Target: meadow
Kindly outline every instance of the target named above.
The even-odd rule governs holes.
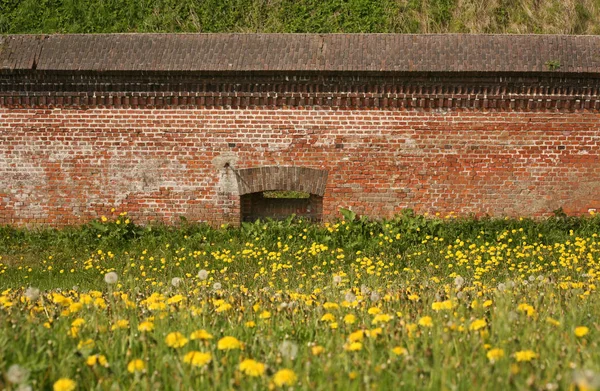
[[[245,223],[240,227],[214,227],[182,221],[178,227],[136,225],[124,211],[116,211],[82,227],[34,230],[0,226],[0,390],[193,390],[334,389],[357,390],[510,390],[600,390],[600,307],[596,283],[600,274],[600,215],[569,217],[559,212],[545,220],[475,218],[417,215],[409,211],[387,221],[369,221],[343,209],[339,221],[317,224],[294,220]]]

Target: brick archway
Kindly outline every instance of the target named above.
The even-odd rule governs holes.
[[[292,214],[319,222],[322,218],[322,205],[327,179],[328,171],[310,168],[290,166],[264,166],[237,170],[237,180],[240,199],[240,221],[250,221],[267,218],[282,219]],[[287,191],[309,193],[307,198],[271,198],[263,196],[265,191]]]

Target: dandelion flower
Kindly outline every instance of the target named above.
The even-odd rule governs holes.
[[[131,361],[130,361],[127,367],[128,372],[133,373],[139,372],[143,372],[146,368],[146,365],[144,361],[140,359],[135,359]]]
[[[193,340],[198,340],[196,339],[203,340],[208,340],[213,339],[213,335],[212,335],[204,329],[194,331],[190,336],[190,339]]]
[[[53,390],[56,391],[74,391],[76,388],[76,382],[68,378],[60,378],[60,379],[56,381],[53,385]]]
[[[260,319],[267,319],[271,318],[271,314],[270,312],[265,310],[265,311],[262,312],[259,316]]]
[[[358,351],[362,350],[362,343],[360,342],[352,342],[343,346],[346,351]]]
[[[354,324],[356,321],[356,317],[352,314],[348,314],[344,316],[343,320],[345,324]]]
[[[239,369],[245,374],[252,377],[258,377],[263,375],[265,371],[265,366],[264,364],[251,359],[244,359],[239,365]]]
[[[392,320],[393,317],[391,315],[385,314],[377,314],[372,321],[373,326],[374,325],[380,323],[387,323]]]
[[[213,285],[213,290],[217,291],[222,289],[222,284],[218,282],[215,282]]]
[[[515,359],[519,362],[528,362],[538,357],[538,354],[530,350],[522,350],[524,351],[519,351],[514,353],[514,355]]]
[[[321,321],[324,321],[331,322],[335,321],[335,317],[334,315],[330,313],[326,313],[321,317]]]
[[[470,330],[475,331],[479,330],[487,326],[487,323],[485,319],[477,319],[472,322],[471,323],[469,327]]]
[[[312,355],[317,356],[323,353],[325,349],[321,346],[320,345],[316,345],[311,348],[311,351]]]
[[[432,327],[433,325],[432,318],[429,316],[423,316],[425,317],[420,318],[418,322],[419,325],[423,327]]]
[[[207,271],[204,269],[203,269],[199,271],[197,275],[198,278],[203,281],[207,279],[208,277],[208,271]]]
[[[447,310],[451,310],[453,306],[451,300],[445,300],[447,301],[437,302],[433,302],[432,305],[432,309],[435,311]]]
[[[188,340],[182,333],[178,332],[172,332],[167,335],[165,339],[166,344],[170,347],[175,349],[180,348],[184,346],[188,343]]]
[[[396,355],[406,355],[408,352],[406,348],[397,346],[399,347],[393,347],[392,352]]]
[[[341,283],[342,281],[342,277],[338,275],[334,275],[333,278],[333,283],[336,285]]]
[[[109,367],[108,362],[105,356],[100,354],[96,354],[94,355],[90,355],[86,360],[86,365],[92,367],[98,364],[104,367]]]
[[[115,284],[118,280],[118,276],[116,272],[110,272],[105,274],[104,279],[105,282],[110,285]]]
[[[138,325],[138,331],[145,332],[153,331],[154,329],[154,325],[152,322],[148,321],[144,321]]]
[[[489,360],[493,363],[504,356],[504,350],[500,348],[495,348],[489,350],[486,355]]]
[[[225,336],[218,341],[217,346],[218,350],[229,350],[240,349],[242,345],[240,341],[236,338],[231,336]]]
[[[580,327],[576,327],[574,332],[577,337],[582,337],[588,334],[589,330],[589,328],[585,326],[578,326]]]
[[[210,352],[191,351],[184,356],[183,360],[184,362],[196,367],[201,367],[206,365],[212,360],[212,356]]]
[[[273,381],[275,385],[279,387],[286,386],[292,386],[297,382],[297,377],[294,371],[290,369],[280,369],[273,377]]]

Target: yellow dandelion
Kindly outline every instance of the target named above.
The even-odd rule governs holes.
[[[404,355],[408,354],[408,352],[406,348],[397,346],[392,349],[392,352],[396,355]]]
[[[418,322],[419,325],[423,327],[432,327],[433,325],[432,318],[429,316],[423,316],[425,317],[420,318]]]
[[[364,333],[365,334],[363,330],[359,330],[350,334],[347,339],[348,339],[349,342],[357,342],[363,341],[364,337]]]
[[[514,355],[515,359],[519,362],[527,362],[538,357],[538,354],[530,350],[522,350],[524,351],[519,351],[514,353]]]
[[[270,312],[265,310],[265,311],[262,312],[259,316],[260,319],[267,319],[271,318],[271,314]]]
[[[331,322],[335,321],[335,317],[334,315],[330,313],[326,313],[321,317],[321,321],[324,321]]]
[[[190,338],[192,340],[208,340],[213,339],[213,335],[203,329],[199,329],[191,333]]]
[[[312,355],[317,356],[323,353],[325,349],[324,348],[323,346],[318,345],[311,347],[311,351]]]
[[[145,332],[149,332],[154,330],[154,325],[152,322],[148,321],[144,321],[138,325],[138,331]]]
[[[144,361],[140,359],[134,359],[128,363],[127,368],[128,372],[132,373],[141,372],[145,371],[146,367],[146,365]]]
[[[111,330],[116,330],[129,328],[129,321],[124,319],[119,319],[121,320],[117,320],[117,322],[111,326]]]
[[[225,336],[218,341],[217,346],[218,350],[229,350],[240,349],[242,345],[240,341],[236,338],[231,336]]]
[[[191,351],[184,356],[183,360],[184,362],[196,367],[201,367],[207,365],[212,360],[212,356],[210,352]]]
[[[471,323],[469,327],[470,330],[475,331],[479,330],[487,326],[487,323],[485,319],[477,319],[472,322]]]
[[[258,377],[263,375],[265,371],[265,366],[264,364],[251,359],[244,359],[239,365],[239,369],[245,374],[252,377]]]
[[[354,342],[344,345],[344,349],[347,351],[358,351],[362,350],[362,343],[360,342]]]
[[[577,337],[582,337],[588,334],[589,332],[589,328],[585,326],[580,326],[575,328],[574,332]]]
[[[173,332],[171,333],[170,333],[166,336],[165,341],[167,345],[168,346],[172,348],[180,348],[184,346],[188,343],[188,339],[182,334],[179,332]]]
[[[352,314],[348,314],[344,316],[343,320],[345,324],[354,324],[356,321],[356,317]]]
[[[447,301],[437,302],[433,302],[432,305],[432,309],[436,311],[447,310],[448,310],[452,309],[453,305],[451,300],[445,300]]]
[[[390,315],[386,314],[377,314],[372,321],[373,326],[374,325],[380,323],[386,323],[392,320],[394,318]]]
[[[496,361],[504,356],[504,350],[500,348],[493,348],[488,351],[486,355],[487,357],[492,363]]]
[[[53,385],[53,390],[56,391],[73,391],[75,390],[77,385],[76,382],[68,378],[60,378],[60,379],[56,381]]]
[[[297,382],[297,377],[294,371],[290,369],[280,369],[273,377],[273,381],[275,385],[279,387],[286,386],[292,386]]]

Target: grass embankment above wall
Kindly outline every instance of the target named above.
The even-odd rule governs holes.
[[[130,32],[172,32],[313,33],[516,33],[600,34],[600,7],[595,0],[423,0],[249,0],[136,0],[128,1],[106,0],[0,0],[0,33],[107,33]]]
[[[482,389],[590,390],[600,387],[600,303],[596,284],[600,275],[600,216],[570,217],[562,215],[538,221],[527,219],[465,219],[452,216],[426,217],[408,212],[391,220],[377,222],[358,218],[344,209],[344,220],[318,225],[295,221],[244,223],[242,227],[214,229],[204,225],[182,223],[179,227],[135,225],[123,211],[78,228],[35,230],[0,227],[0,389],[118,389],[323,389]]]

